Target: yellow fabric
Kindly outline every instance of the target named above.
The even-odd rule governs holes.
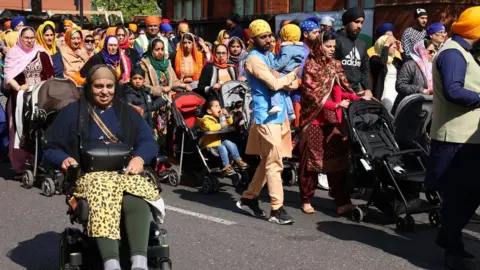
[[[384,35],[377,39],[377,40],[374,45],[374,50],[376,55],[380,56],[384,47],[384,45],[386,41],[389,37],[388,35]],[[389,55],[388,58],[387,64],[392,64],[393,62],[394,56]]]
[[[221,30],[218,35],[217,38],[217,39],[214,43],[215,45],[224,44],[225,40],[224,35],[227,31],[228,30]]]
[[[189,33],[190,31],[189,25],[186,23],[180,23],[178,26],[178,31],[181,32],[185,33]]]
[[[296,42],[300,41],[301,33],[301,32],[300,28],[296,25],[292,24],[288,24],[284,26],[283,26],[280,31],[280,35],[284,42],[285,41]]]
[[[221,126],[217,119],[213,116],[207,114],[202,118],[197,118],[197,123],[201,130],[208,131],[217,131],[221,130]],[[220,146],[221,144],[222,135],[220,134],[218,135],[205,135],[201,140],[201,145],[204,147],[213,147]],[[231,115],[227,120],[227,125],[232,125],[233,123],[233,119]]]
[[[376,55],[374,46],[370,47],[367,51],[368,56],[371,57],[375,55]],[[402,60],[402,58],[401,53],[397,50],[395,53],[395,58],[399,58],[398,59]]]
[[[272,33],[270,25],[266,21],[261,19],[256,19],[258,20],[254,20],[249,26],[249,28],[251,35],[252,38],[257,36],[261,34],[268,33]]]
[[[9,31],[5,36],[5,41],[7,45],[7,47],[11,48],[15,46],[18,40],[18,32],[16,31]]]
[[[73,27],[73,21],[69,20],[65,20],[64,22],[64,26],[67,27]]]
[[[156,184],[151,180],[138,175],[126,175],[115,172],[96,172],[92,173],[88,173],[78,180],[74,195],[77,198],[86,199],[89,203],[89,208],[87,228],[87,234],[91,237],[102,237],[115,240],[120,240],[120,225],[122,201],[124,192],[131,194],[150,201],[158,200],[160,197]]]
[[[476,6],[466,9],[460,16],[457,21],[453,23],[452,28],[452,32],[461,36],[468,39],[480,39],[480,6]]]
[[[55,30],[55,25],[50,21],[46,21],[46,22],[39,26],[36,33],[36,37],[37,43],[47,50],[50,55],[53,55],[57,53],[56,38],[55,32],[54,34],[54,38],[52,43],[52,47],[51,48],[47,45],[45,40],[44,38],[43,31],[46,25],[51,25]]]
[[[129,24],[129,26],[128,26],[131,31],[135,33],[137,32],[138,28],[139,27],[135,24]]]

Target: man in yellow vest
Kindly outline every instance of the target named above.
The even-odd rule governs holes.
[[[441,212],[441,226],[436,242],[440,246],[446,250],[445,261],[449,269],[475,269],[473,255],[465,251],[462,239],[462,230],[469,222],[480,204],[480,181],[478,171],[480,160],[480,68],[471,53],[472,48],[480,45],[480,5],[464,11],[452,26],[453,37],[439,51],[433,62],[433,117],[431,131],[432,142],[426,181],[427,188],[434,188],[443,193],[443,204]]]

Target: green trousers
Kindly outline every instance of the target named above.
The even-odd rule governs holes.
[[[120,225],[124,227],[130,250],[131,256],[139,255],[143,256],[147,256],[147,247],[148,243],[151,212],[148,203],[141,198],[130,194],[124,194],[122,205],[122,224]],[[119,241],[105,238],[95,238],[102,258],[104,262],[111,259],[115,259],[119,260]]]

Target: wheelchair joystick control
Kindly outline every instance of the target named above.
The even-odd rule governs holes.
[[[79,178],[80,174],[80,169],[79,165],[72,165],[68,167],[67,172],[65,177],[65,181],[71,183],[75,183],[78,178]]]

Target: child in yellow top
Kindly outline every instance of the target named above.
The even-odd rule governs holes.
[[[223,172],[227,175],[233,175],[235,172],[230,165],[229,152],[237,165],[243,169],[245,169],[249,166],[241,158],[236,144],[227,139],[223,139],[221,134],[213,134],[211,135],[205,135],[200,142],[203,147],[209,147],[218,150],[223,164]],[[204,110],[205,114],[203,118],[198,118],[198,123],[201,130],[208,131],[219,131],[222,129],[222,125],[219,120],[222,115],[225,116],[225,122],[223,123],[223,127],[233,124],[233,120],[226,110],[221,108],[219,101],[214,98],[205,104],[205,108]]]

